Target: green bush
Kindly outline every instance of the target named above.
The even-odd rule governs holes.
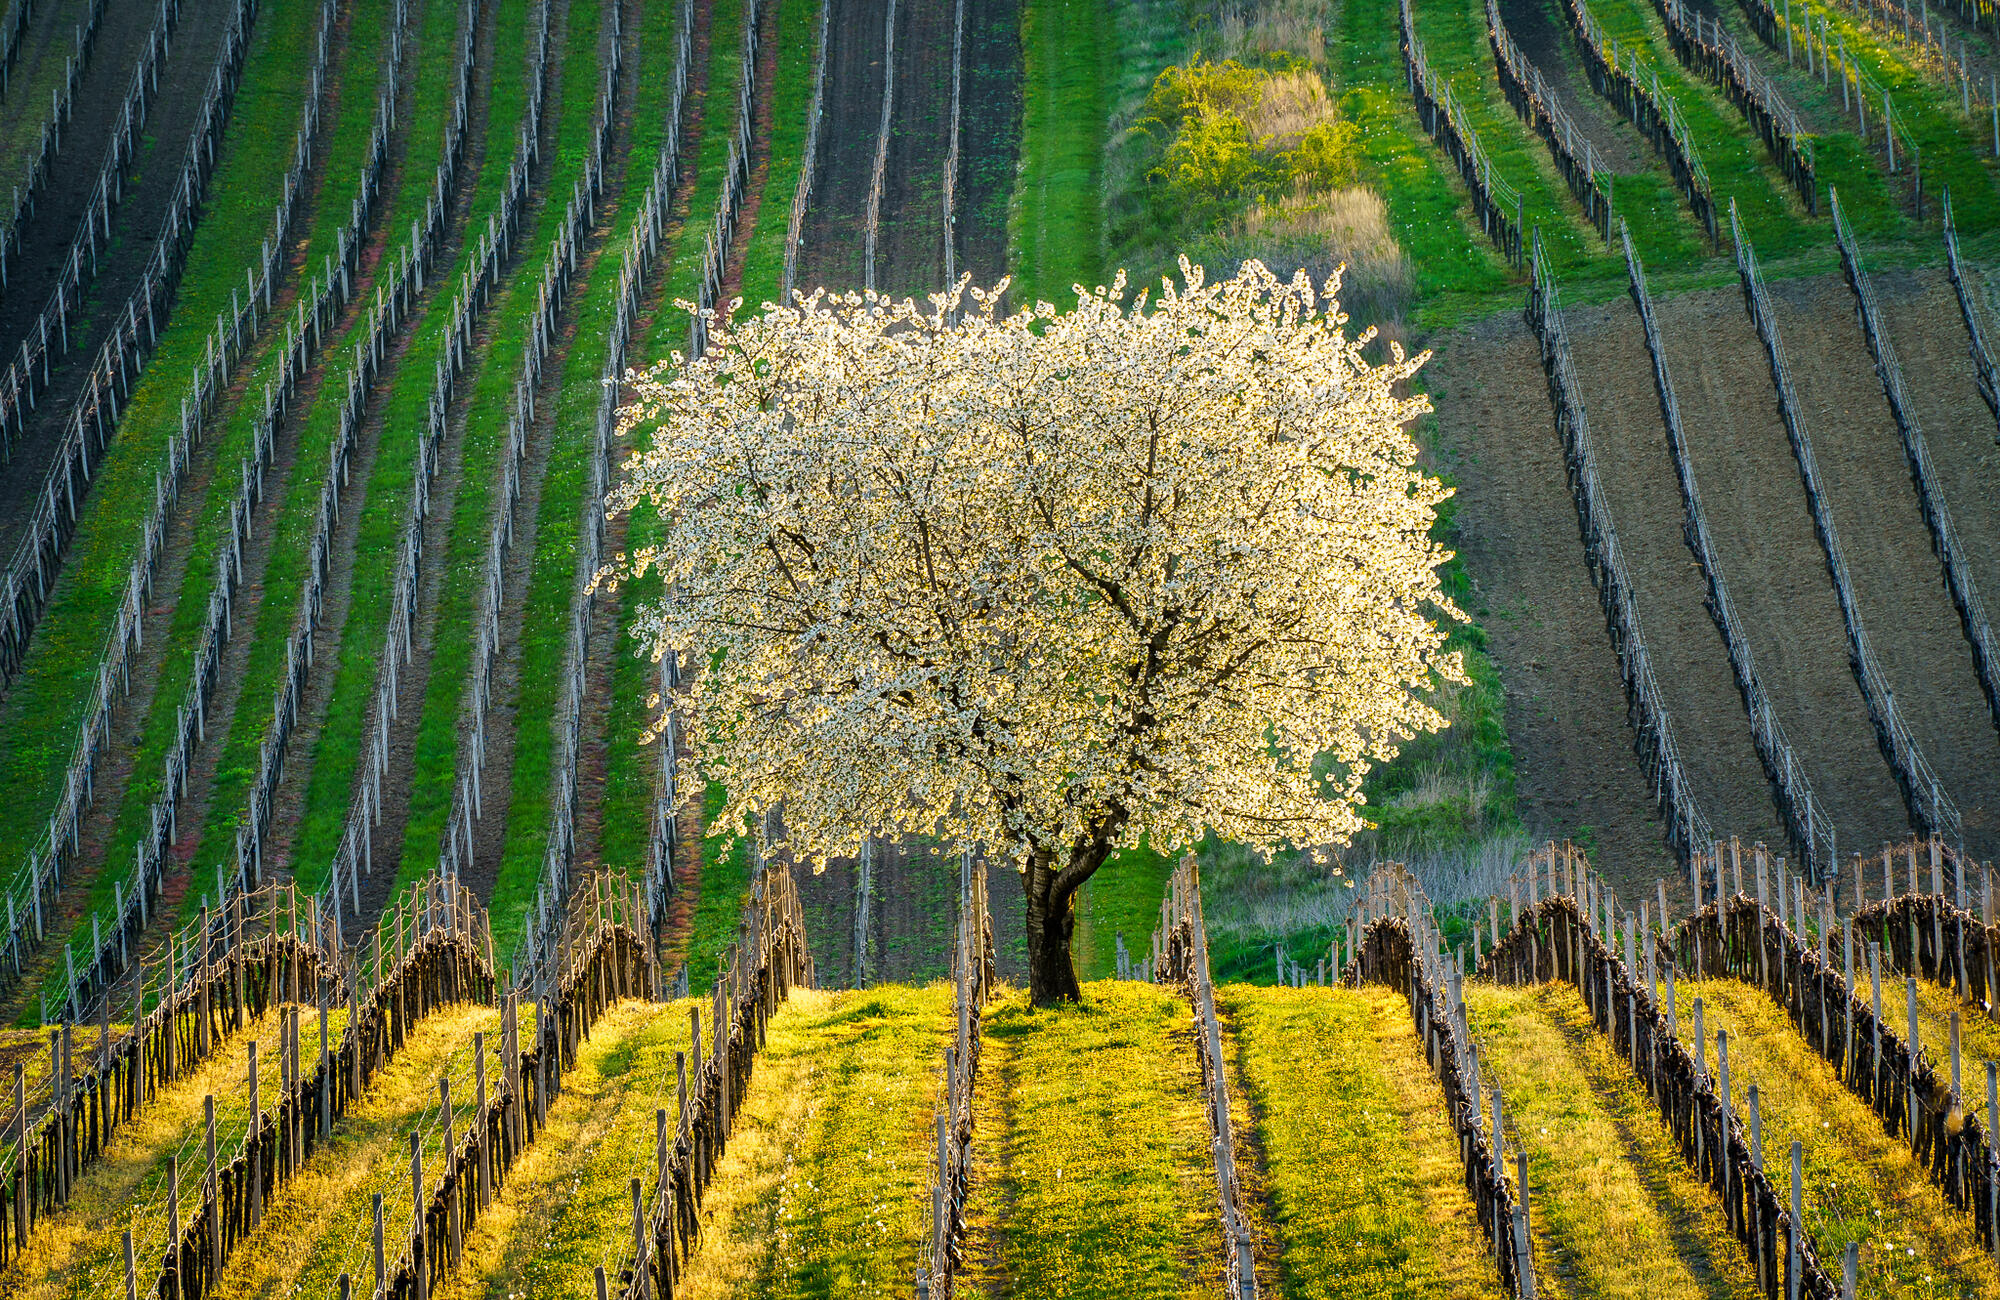
[[[1267,202],[1285,194],[1310,194],[1352,184],[1359,174],[1360,132],[1354,123],[1342,120],[1317,73],[1293,60],[1278,60],[1269,68],[1250,68],[1232,59],[1217,63],[1198,58],[1183,66],[1169,66],[1155,80],[1134,131],[1153,142],[1157,161],[1144,175],[1156,188],[1155,201],[1169,200],[1184,229],[1209,224],[1225,210],[1234,211],[1250,200]]]

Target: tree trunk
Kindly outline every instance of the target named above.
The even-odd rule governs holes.
[[[1022,876],[1026,895],[1026,929],[1031,999],[1037,1007],[1080,1000],[1080,987],[1071,959],[1071,942],[1075,921],[1073,906],[1075,889],[1058,890],[1059,872],[1043,855],[1035,854]]]
[[[1071,847],[1064,862],[1052,853],[1038,850],[1029,853],[1028,866],[1022,875],[1027,905],[1026,925],[1031,997],[1036,1007],[1080,1000],[1080,988],[1071,959],[1071,941],[1075,923],[1074,900],[1076,893],[1112,853],[1116,835],[1126,820],[1122,812],[1115,812],[1100,823],[1091,834]]]

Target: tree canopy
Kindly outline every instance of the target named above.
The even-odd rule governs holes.
[[[1124,281],[1078,291],[1074,309],[999,310],[1000,294],[960,286],[925,303],[820,293],[715,326],[705,357],[674,356],[635,376],[621,430],[649,433],[608,502],[615,511],[649,500],[664,521],[659,546],[619,558],[612,579],[659,569],[667,594],[641,611],[638,631],[653,653],[687,651],[698,675],[676,705],[692,743],[686,776],[718,779],[729,792],[718,825],[735,827],[782,804],[784,844],[806,862],[854,853],[867,834],[915,833],[985,848],[1024,869],[1033,965],[1038,928],[1059,931],[1060,967],[1036,996],[1075,995],[1066,946],[1073,893],[1120,845],[1187,846],[1208,834],[1262,848],[1339,845],[1360,827],[1361,780],[1406,737],[1444,725],[1424,695],[1440,678],[1463,679],[1438,620],[1460,616],[1440,590],[1432,521],[1448,490],[1421,470],[1406,426],[1429,406],[1400,388],[1424,360],[1392,346],[1389,364],[1371,365],[1336,306],[1337,282],[1279,281],[1257,262],[1219,284],[1182,262],[1183,282],[1131,295]]]

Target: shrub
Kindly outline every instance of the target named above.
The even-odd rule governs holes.
[[[1253,154],[1249,127],[1234,110],[1203,104],[1180,127],[1153,176],[1165,179],[1180,201],[1198,206],[1210,206],[1236,198],[1266,179],[1267,170]]]

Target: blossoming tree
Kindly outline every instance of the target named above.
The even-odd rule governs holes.
[[[1047,302],[1007,317],[978,289],[934,296],[928,304],[818,295],[716,327],[703,359],[673,358],[638,376],[620,427],[651,434],[607,503],[615,512],[649,500],[665,522],[658,547],[618,558],[611,580],[658,568],[668,594],[641,612],[638,631],[654,654],[687,651],[699,674],[676,705],[692,743],[686,776],[718,779],[729,792],[718,824],[736,827],[782,804],[784,844],[808,863],[854,853],[869,833],[915,833],[984,848],[1020,870],[1035,1002],[1078,997],[1070,953],[1074,894],[1122,845],[1187,846],[1207,833],[1261,848],[1339,845],[1360,827],[1361,780],[1403,738],[1444,725],[1422,692],[1461,673],[1437,620],[1458,615],[1440,591],[1431,523],[1446,490],[1418,470],[1405,425],[1428,406],[1396,391],[1424,358],[1368,365],[1326,286],[1280,281],[1254,262],[1229,282],[1209,283],[1183,263],[1184,283],[1128,297],[1122,276],[1059,313]]]

